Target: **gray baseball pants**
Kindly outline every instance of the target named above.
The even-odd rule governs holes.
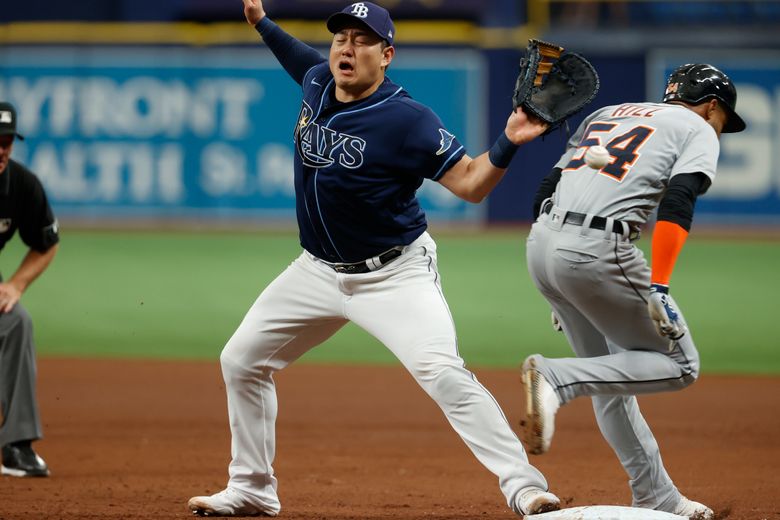
[[[532,278],[557,315],[576,358],[549,359],[538,356],[538,369],[555,389],[562,405],[578,396],[590,396],[600,430],[618,457],[629,477],[634,506],[669,511],[680,501],[680,494],[664,468],[657,442],[640,412],[635,395],[679,390],[694,382],[699,372],[699,356],[689,331],[680,341],[672,343],[658,334],[649,316],[645,299],[649,292],[650,270],[642,252],[624,236],[611,231],[614,222],[608,218],[607,231],[589,228],[590,217],[580,226],[562,223],[562,217],[554,218],[557,207],[548,215],[544,213],[533,226],[527,242],[527,264]]]
[[[34,440],[43,437],[36,397],[36,361],[31,317],[19,303],[9,313],[0,313],[0,411],[2,415],[2,423],[0,423],[0,446],[22,440]]]

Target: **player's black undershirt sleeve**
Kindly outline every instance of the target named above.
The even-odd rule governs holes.
[[[289,75],[301,86],[305,75],[310,69],[326,60],[319,52],[288,34],[266,16],[254,26],[266,44]]]
[[[668,188],[659,205],[657,220],[669,221],[678,224],[687,231],[690,231],[694,210],[695,203],[698,195],[705,193],[711,184],[709,177],[702,173],[678,174],[671,178]]]
[[[562,169],[557,167],[556,167],[543,179],[538,189],[534,198],[532,212],[533,210],[532,218],[536,219],[539,215],[541,209],[541,205],[544,200],[552,196],[561,177]]]

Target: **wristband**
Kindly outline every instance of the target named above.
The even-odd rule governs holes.
[[[490,162],[497,168],[506,169],[510,163],[519,146],[511,142],[504,132],[501,132],[501,134],[488,152]]]

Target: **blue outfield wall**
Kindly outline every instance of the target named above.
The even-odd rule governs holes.
[[[42,46],[5,46],[0,49],[0,98],[15,102],[20,113],[20,129],[29,139],[15,143],[14,157],[28,164],[42,178],[58,215],[97,221],[138,217],[218,219],[293,220],[292,161],[292,130],[299,107],[299,88],[287,77],[267,49],[246,47]],[[603,105],[660,99],[666,75],[675,65],[691,61],[709,61],[731,74],[739,89],[738,109],[750,126],[746,133],[723,136],[718,177],[712,189],[697,204],[697,221],[750,224],[780,224],[780,163],[773,152],[780,147],[780,51],[659,50],[646,54],[588,55],[601,76],[601,90],[586,112]],[[503,129],[511,107],[511,97],[521,53],[520,49],[478,50],[463,48],[413,48],[401,46],[388,75],[418,99],[434,108],[450,131],[458,136],[472,156],[482,153]],[[521,148],[506,176],[486,204],[472,205],[458,200],[436,183],[424,182],[421,197],[432,221],[463,223],[511,223],[531,221],[531,205],[536,188],[563,151],[567,134],[560,130]],[[571,120],[572,132],[585,113]]]
[[[290,79],[267,49],[222,49],[177,48],[38,47],[32,48],[7,48],[0,52],[0,98],[13,101],[20,114],[20,130],[28,139],[16,142],[13,156],[26,164],[41,177],[57,215],[97,221],[109,218],[165,218],[293,220],[295,207],[292,171],[294,126],[300,106],[300,87]],[[439,51],[407,50],[393,62],[392,78],[437,112],[448,129],[459,137],[469,150],[485,149],[484,130],[487,113],[487,64],[482,54],[474,50],[450,50]],[[454,197],[438,183],[425,182],[419,194],[432,220],[456,222],[482,222],[486,206],[474,206]]]

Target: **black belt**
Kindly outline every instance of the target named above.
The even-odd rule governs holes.
[[[325,263],[330,267],[337,272],[347,274],[359,274],[366,273],[380,269],[401,255],[403,251],[403,247],[398,247],[389,250],[375,257],[360,262],[350,263]]]
[[[624,229],[624,224],[621,220],[613,219],[612,232],[623,235],[626,229],[629,231],[628,240],[636,240],[639,236],[639,230],[626,223]],[[587,215],[577,212],[567,211],[564,216],[563,223],[581,226],[584,224]],[[598,216],[594,216],[591,221],[589,227],[593,229],[605,230],[607,225],[607,218]],[[552,208],[552,204],[547,204],[543,212],[549,214]]]

